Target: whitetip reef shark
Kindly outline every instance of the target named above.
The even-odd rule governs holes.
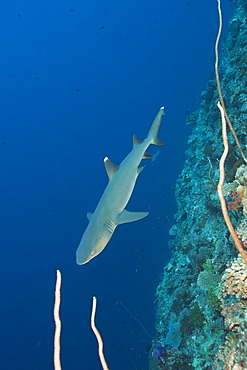
[[[104,163],[109,180],[108,184],[93,214],[89,213],[87,215],[89,223],[83,235],[76,253],[76,260],[77,264],[82,265],[88,262],[99,254],[105,248],[112,236],[117,226],[121,224],[135,221],[143,218],[147,216],[149,212],[131,212],[124,209],[128,203],[133,191],[138,176],[144,167],[139,166],[142,159],[148,159],[153,157],[146,151],[150,144],[161,146],[165,143],[158,139],[158,133],[165,107],[161,107],[153,122],[151,127],[145,140],[141,141],[137,139],[136,135],[133,136],[133,148],[119,166],[115,165],[105,156]]]

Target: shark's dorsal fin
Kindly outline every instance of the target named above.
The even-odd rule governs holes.
[[[134,147],[139,144],[143,143],[143,141],[140,141],[134,133],[133,138],[133,147]]]
[[[89,212],[87,212],[87,218],[89,222],[90,222],[93,215],[93,213]]]
[[[146,212],[130,212],[125,209],[117,216],[116,221],[116,225],[117,225],[130,222],[136,221],[145,217],[150,213]]]
[[[113,177],[116,171],[117,172],[119,170],[119,166],[115,165],[110,161],[108,157],[106,157],[104,158],[104,162],[105,168],[109,179],[110,181]]]

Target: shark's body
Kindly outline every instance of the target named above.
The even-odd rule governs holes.
[[[116,227],[120,224],[135,221],[147,216],[149,212],[128,212],[125,208],[132,194],[137,178],[143,167],[139,167],[141,160],[153,157],[146,152],[150,144],[159,145],[165,144],[158,139],[158,133],[164,111],[164,106],[159,111],[149,131],[147,138],[142,142],[137,139],[135,135],[133,137],[133,149],[122,162],[120,166],[116,166],[107,158],[104,159],[105,168],[109,178],[109,182],[102,196],[94,213],[88,215],[89,223],[83,235],[76,253],[76,260],[79,265],[85,264],[95,257],[105,248],[113,234]]]

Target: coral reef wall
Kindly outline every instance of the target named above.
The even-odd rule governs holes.
[[[157,289],[156,337],[150,352],[150,369],[167,369],[174,370],[201,369],[210,370],[231,369],[236,370],[247,369],[247,266],[237,251],[223,219],[217,192],[217,184],[219,177],[219,161],[223,150],[220,114],[217,107],[218,95],[215,80],[209,80],[206,91],[202,93],[202,103],[200,109],[188,117],[187,124],[193,126],[192,133],[189,139],[184,168],[175,186],[175,193],[178,205],[178,211],[176,215],[176,223],[169,232],[174,237],[170,244],[172,255],[171,260],[165,268],[163,278]],[[246,155],[247,136],[247,0],[236,0],[234,16],[228,26],[229,32],[221,51],[219,68],[223,95],[227,111]],[[226,178],[224,190],[231,220],[244,248],[247,248],[247,167],[242,159],[231,133],[229,133],[229,153],[225,164]]]

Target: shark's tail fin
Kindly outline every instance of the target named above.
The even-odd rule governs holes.
[[[161,107],[153,122],[153,123],[150,129],[147,137],[150,139],[150,144],[161,146],[164,145],[164,142],[158,139],[158,134],[162,118],[163,115],[165,115],[164,111],[164,107]]]

